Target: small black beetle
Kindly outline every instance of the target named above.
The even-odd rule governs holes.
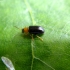
[[[29,34],[27,33],[31,34],[33,40],[33,35],[37,36],[39,39],[43,41],[44,40],[37,35],[41,35],[44,34],[44,29],[40,26],[28,26],[30,27],[26,27],[22,29],[22,33]],[[14,26],[17,28],[19,27]]]
[[[40,35],[44,33],[44,29],[40,26],[28,26],[30,27],[26,27],[22,29],[22,33],[29,33],[35,35]]]

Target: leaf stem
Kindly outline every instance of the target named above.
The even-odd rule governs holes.
[[[47,66],[53,70],[55,70],[55,69],[43,61],[39,58],[35,57],[34,58],[38,60]]]
[[[33,34],[32,37],[31,44],[32,56],[32,61],[31,66],[31,70],[33,69],[33,65],[34,59],[36,59],[43,63],[44,64],[49,67],[53,70],[55,70],[55,69],[43,61],[39,58],[35,57],[34,52],[34,48],[33,50],[34,45],[33,40]],[[28,0],[24,0],[25,3],[29,12],[32,22],[33,25],[37,24],[36,23],[33,16],[32,10],[30,6],[27,1]],[[41,38],[37,36],[38,38],[42,40]]]
[[[37,24],[36,23],[33,16],[32,10],[30,6],[26,0],[24,0],[25,3],[28,9],[32,22],[33,25]]]
[[[32,46],[31,48],[32,52],[32,58],[31,69],[32,70],[33,66],[34,56],[35,58],[34,54],[34,50],[33,49],[34,45],[33,44],[33,37],[31,41],[31,46]]]

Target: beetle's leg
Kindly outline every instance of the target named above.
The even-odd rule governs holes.
[[[37,38],[39,38],[42,42],[43,40],[43,39],[37,35],[36,34]]]
[[[34,38],[33,37],[33,34],[30,35],[33,41]]]
[[[33,33],[31,36],[32,36],[32,41],[34,38],[33,37]]]
[[[24,33],[24,35],[28,35],[28,33]]]

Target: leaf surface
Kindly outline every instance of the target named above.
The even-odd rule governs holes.
[[[70,70],[70,7],[70,1],[68,0],[48,0],[50,1],[46,0],[0,0],[0,57],[4,56],[7,57],[12,61],[14,66],[16,70]],[[28,35],[22,34],[22,28],[27,27],[31,26],[29,25],[36,25],[41,26],[45,29],[45,33],[44,34],[41,38],[43,39],[43,42],[38,39],[39,38],[34,38],[34,40],[33,41],[30,35]],[[4,64],[0,60],[0,69],[2,70],[6,70],[6,68]],[[15,26],[19,28],[18,29],[16,28],[15,27]]]

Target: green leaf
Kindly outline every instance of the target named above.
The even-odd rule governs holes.
[[[15,68],[15,70],[70,70],[70,7],[70,1],[68,0],[0,0],[0,57],[4,56],[5,57],[9,58],[12,62]],[[34,38],[34,40],[33,41],[30,35],[28,35],[22,34],[22,28],[27,27],[31,26],[29,25],[36,25],[41,26],[45,29],[45,33],[44,34],[41,38],[43,39],[43,42],[38,39],[39,38]],[[1,59],[0,61],[0,70],[6,70],[6,66],[3,63]],[[16,28],[15,27],[15,26],[19,28],[18,29]]]

